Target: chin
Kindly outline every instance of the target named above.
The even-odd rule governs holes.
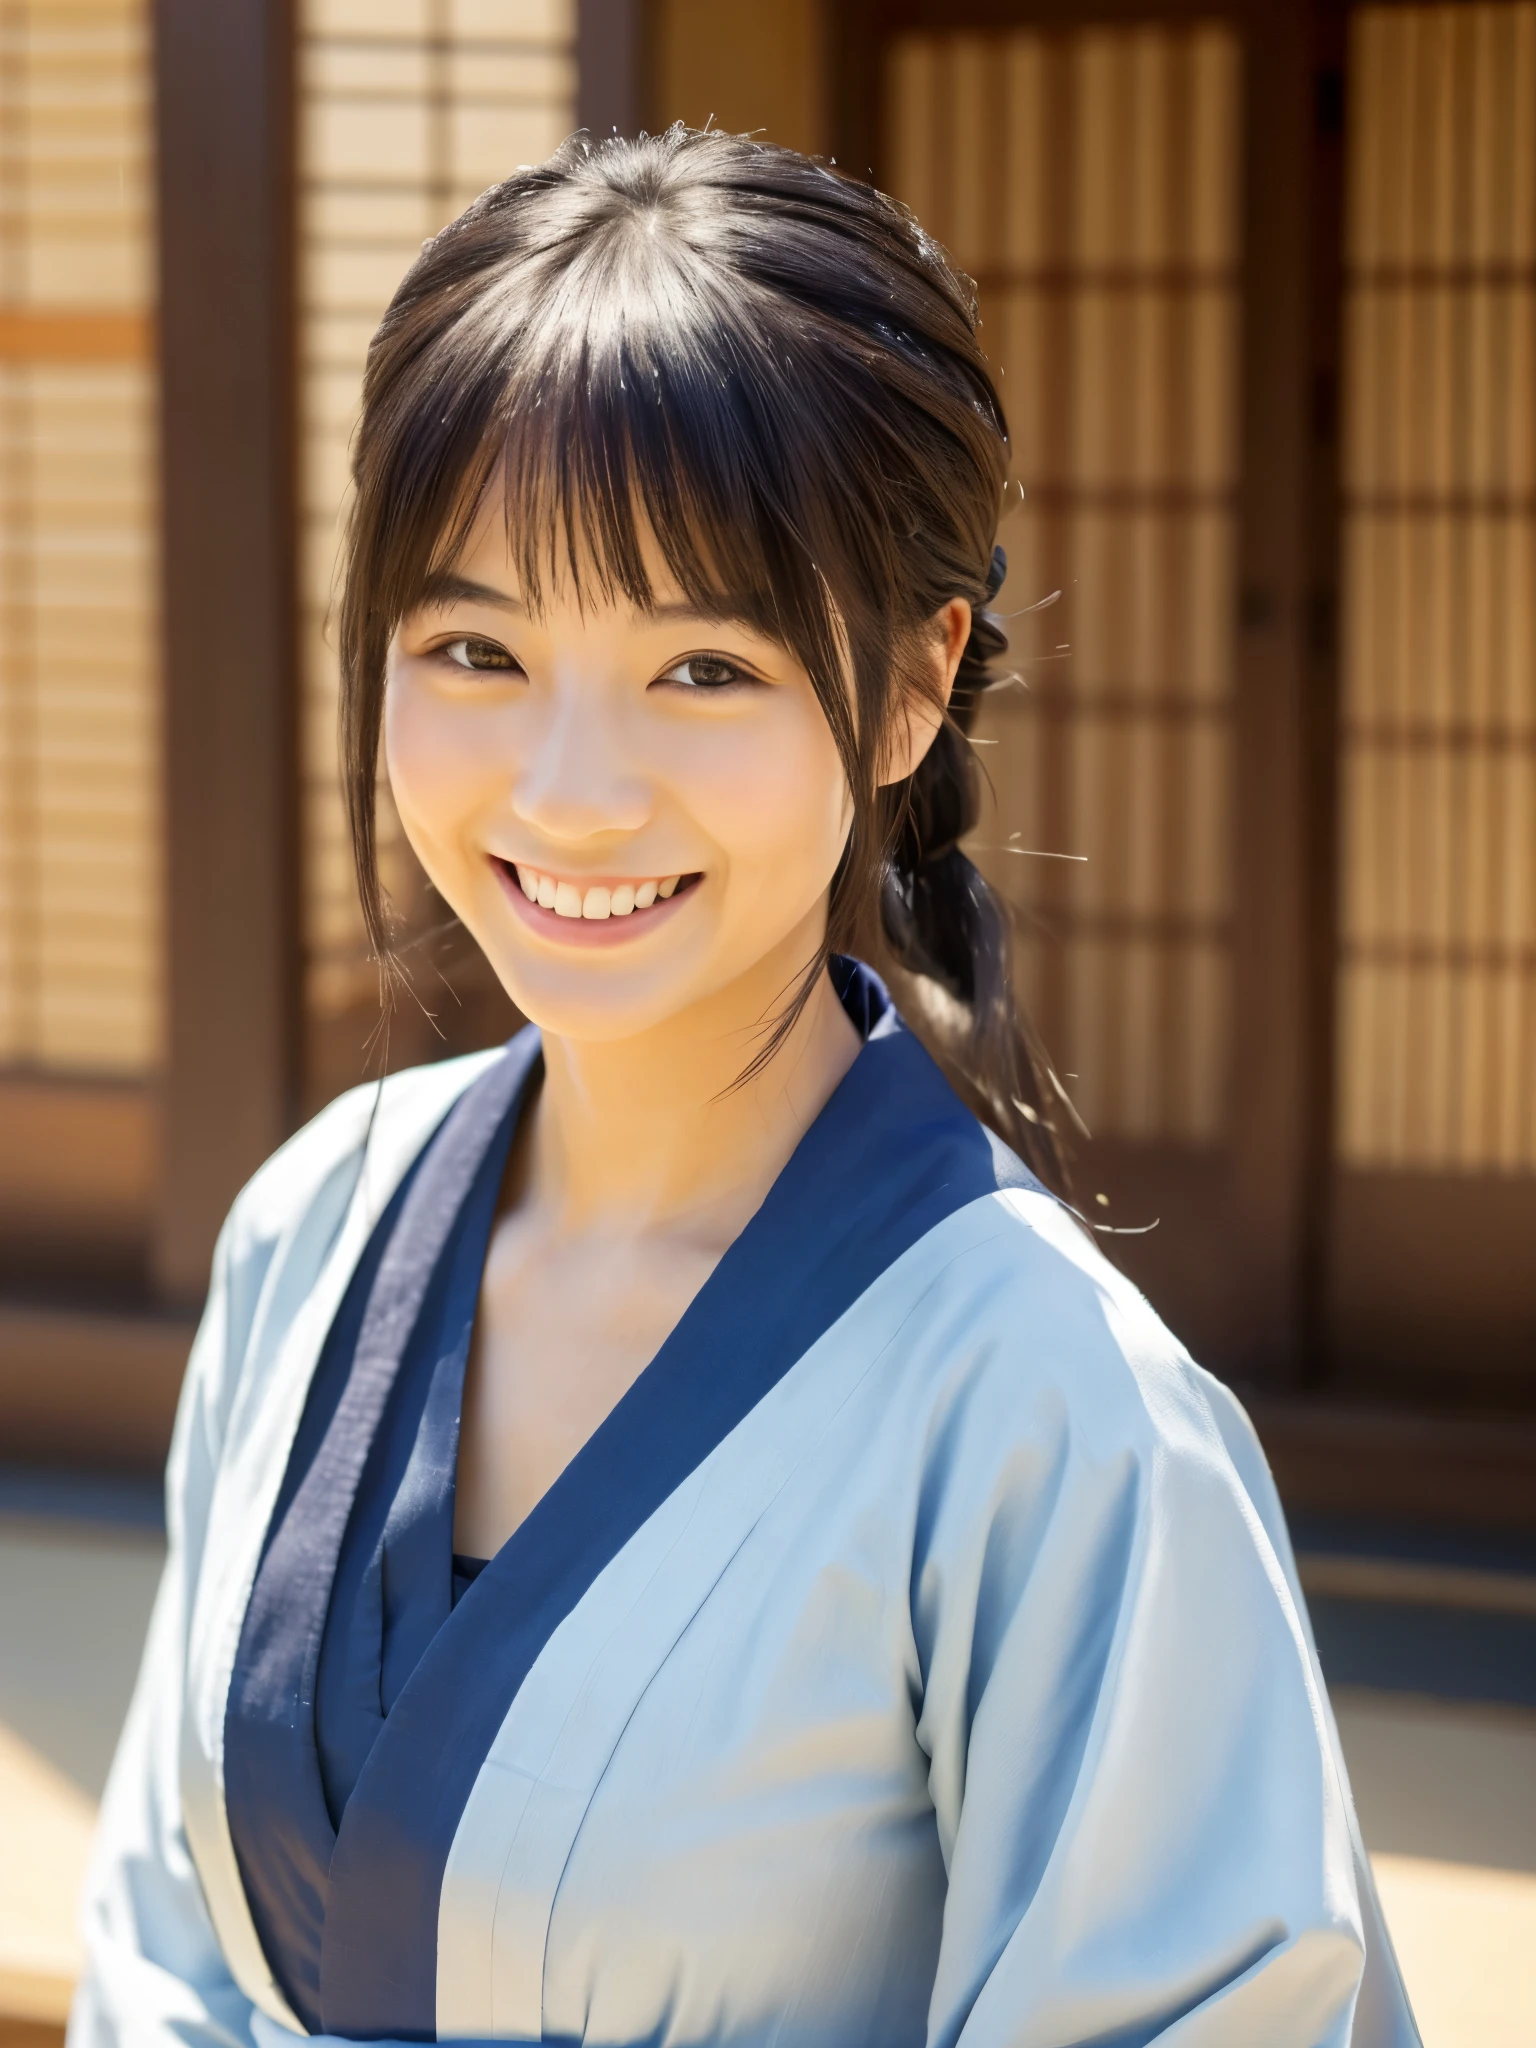
[[[648,1034],[688,1008],[719,984],[701,972],[699,961],[675,959],[625,960],[610,951],[576,951],[564,960],[530,948],[518,935],[475,935],[505,991],[520,1013],[547,1035],[574,1041],[612,1043]]]
[[[570,985],[566,980],[514,973],[501,975],[503,985],[520,1013],[549,1037],[584,1043],[616,1043],[639,1037],[662,1026],[688,1006],[687,993],[673,989],[634,990]]]

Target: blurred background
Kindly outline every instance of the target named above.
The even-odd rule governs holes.
[[[241,1181],[310,1111],[370,1072],[495,1041],[515,1020],[387,825],[386,865],[417,988],[384,1037],[355,902],[335,767],[335,655],[325,627],[366,341],[418,244],[490,183],[569,133],[709,120],[823,154],[905,198],[974,278],[1014,437],[1004,596],[1020,672],[977,729],[995,795],[976,855],[1018,907],[1027,997],[1081,1117],[1076,1198],[1181,1337],[1250,1402],[1287,1501],[1369,1841],[1430,2048],[1536,2043],[1536,3],[1356,6],[1281,0],[0,0],[0,2048],[56,2043],[76,1958],[72,1901],[163,1545],[156,1478],[218,1222]]]

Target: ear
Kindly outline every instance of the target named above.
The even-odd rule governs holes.
[[[931,666],[894,720],[880,782],[884,786],[906,781],[914,774],[935,740],[951,697],[956,673],[971,631],[972,609],[967,600],[957,597],[948,601],[933,617],[921,639],[918,660]]]

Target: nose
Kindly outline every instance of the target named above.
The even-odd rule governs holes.
[[[626,742],[623,719],[617,708],[604,702],[605,692],[565,689],[557,691],[527,753],[523,756],[512,790],[512,805],[517,817],[548,842],[574,844],[613,834],[635,833],[647,822],[651,808],[648,783]]]

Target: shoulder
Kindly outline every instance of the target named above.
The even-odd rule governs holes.
[[[1002,1189],[963,1210],[932,1235],[933,1283],[910,1324],[912,1372],[904,1421],[918,1619],[934,1641],[945,1614],[1011,1610],[1031,1586],[1048,1607],[1058,1593],[1075,1614],[1098,1613],[1106,1626],[1152,1591],[1174,1603],[1169,1615],[1220,1612],[1275,1657],[1300,1657],[1303,1630],[1280,1506],[1258,1442],[1237,1399],[1195,1363],[1136,1287],[1105,1258],[1068,1211],[1047,1194]]]
[[[308,1313],[323,1276],[332,1275],[341,1287],[403,1176],[459,1096],[502,1052],[497,1050],[407,1070],[350,1090],[311,1119],[267,1160],[238,1194],[220,1232],[205,1309],[185,1376],[170,1476],[172,1496],[195,1494],[194,1470],[210,1475],[240,1414],[248,1419],[283,1373],[289,1338]]]
[[[912,1249],[926,1291],[908,1332],[922,1358],[925,1399],[945,1425],[929,1434],[951,1454],[960,1443],[988,1465],[1025,1449],[1050,1461],[1068,1457],[1075,1468],[1108,1466],[1127,1471],[1193,1467],[1249,1487],[1264,1465],[1249,1423],[1235,1397],[1199,1367],[1134,1284],[1112,1265],[1069,1209],[1039,1188],[1011,1186],[972,1202]]]
[[[357,1190],[388,1195],[423,1144],[461,1093],[503,1052],[496,1049],[408,1069],[357,1086],[338,1097],[305,1124],[264,1162],[236,1197],[226,1227],[234,1249],[249,1248],[289,1236],[322,1195],[340,1180]]]
[[[504,1050],[498,1049],[406,1070],[354,1088],[332,1102],[271,1155],[237,1196],[223,1228],[215,1258],[210,1310],[218,1310],[224,1355],[232,1367],[258,1338],[270,1350],[299,1309],[344,1237],[355,1256],[416,1157],[461,1094]]]

